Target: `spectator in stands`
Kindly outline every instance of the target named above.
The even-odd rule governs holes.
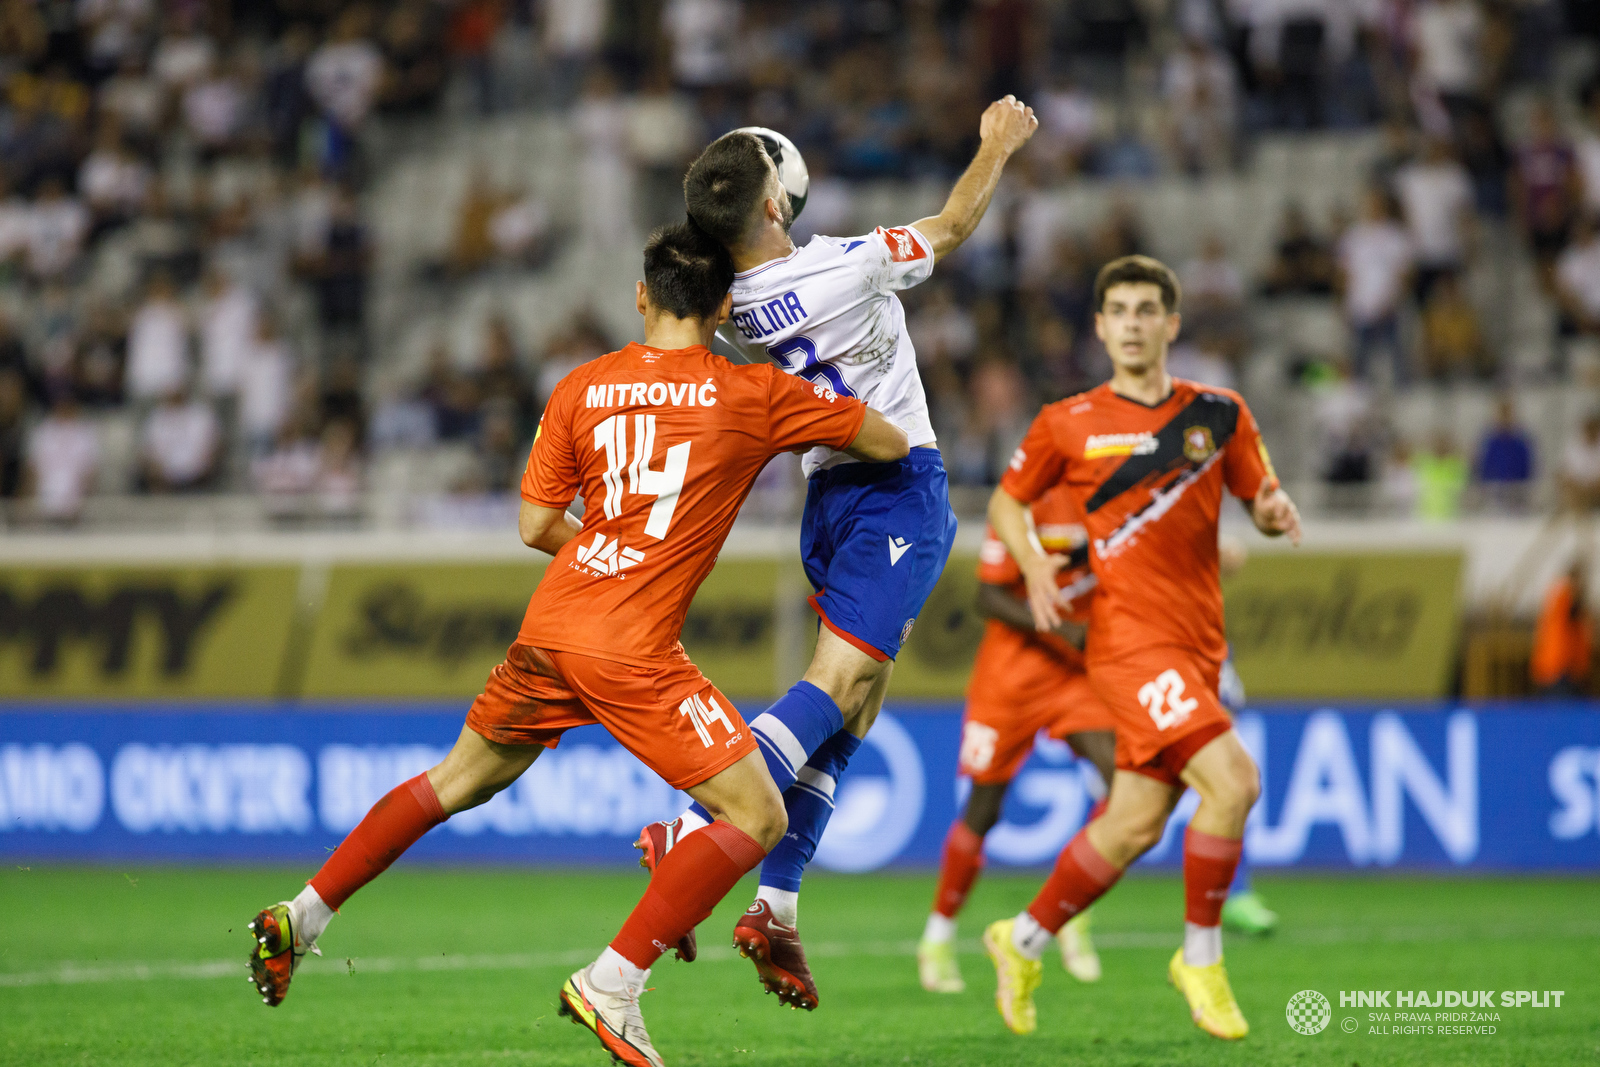
[[[1374,358],[1382,353],[1390,360],[1395,381],[1402,384],[1410,377],[1400,342],[1399,317],[1414,265],[1414,250],[1407,232],[1394,220],[1388,196],[1379,188],[1367,190],[1360,220],[1345,233],[1339,244],[1339,286],[1343,294],[1345,314],[1353,335],[1352,348],[1355,376],[1365,379],[1371,374]]]
[[[1511,178],[1510,199],[1518,223],[1541,270],[1541,280],[1548,290],[1552,287],[1554,263],[1566,244],[1579,199],[1579,178],[1573,149],[1562,134],[1549,101],[1540,101],[1530,114],[1528,139],[1517,149]]]
[[[553,104],[562,108],[570,106],[583,83],[585,74],[598,54],[603,42],[611,0],[546,0],[543,6],[543,48],[550,64],[548,92]]]
[[[144,58],[136,48],[124,56],[116,73],[100,85],[97,94],[97,109],[103,122],[113,122],[120,133],[143,151],[152,148],[165,115],[167,95],[166,87],[149,72]]]
[[[18,368],[0,365],[0,500],[10,500],[19,496],[22,488],[27,439],[26,426],[28,407],[28,392],[26,379]]]
[[[280,335],[275,316],[269,312],[258,312],[253,319],[253,336],[241,351],[237,373],[238,410],[237,417],[239,435],[251,457],[265,455],[277,440],[291,413],[294,389],[295,361],[288,344]]]
[[[91,217],[81,201],[68,194],[62,180],[54,174],[42,180],[29,217],[26,248],[28,269],[38,280],[61,279],[76,265],[90,231]]]
[[[218,59],[215,41],[201,29],[199,16],[200,8],[183,5],[170,8],[165,29],[155,48],[152,59],[152,70],[155,76],[170,92],[179,93],[205,76],[214,66]]]
[[[1378,486],[1379,501],[1386,513],[1401,517],[1415,516],[1419,504],[1421,491],[1417,468],[1410,443],[1403,438],[1396,438],[1390,446],[1379,471]]]
[[[1102,126],[1101,109],[1094,96],[1075,80],[1066,68],[1057,71],[1051,86],[1039,94],[1035,109],[1041,125],[1034,139],[1038,157],[1049,162],[1061,173],[1070,174],[1082,170],[1086,159],[1091,156]],[[945,61],[942,66],[947,70],[955,65]]]
[[[388,75],[381,93],[380,106],[386,112],[405,115],[421,114],[436,105],[445,87],[448,69],[434,9],[419,0],[407,0],[394,6],[384,20],[380,40]]]
[[[1419,92],[1423,100],[1437,100],[1450,115],[1458,115],[1477,104],[1484,86],[1484,41],[1486,22],[1476,0],[1424,0],[1415,7],[1412,26],[1413,39],[1416,56],[1414,92]]]
[[[1572,438],[1564,449],[1559,477],[1564,505],[1576,511],[1591,511],[1600,506],[1600,412],[1591,412],[1584,420],[1578,434]]]
[[[1286,205],[1279,225],[1272,258],[1262,278],[1261,291],[1265,296],[1311,295],[1325,295],[1333,291],[1335,272],[1334,257],[1328,244],[1313,231],[1302,204],[1292,201]]]
[[[1490,377],[1494,369],[1480,326],[1477,312],[1466,296],[1464,287],[1456,274],[1447,273],[1438,277],[1423,309],[1421,328],[1423,371],[1434,380],[1454,380],[1471,375]]]
[[[150,167],[128,150],[115,123],[105,122],[101,124],[96,147],[84,160],[78,171],[77,189],[91,213],[91,237],[122,224],[134,215],[145,202],[151,178]]]
[[[742,73],[742,66],[736,50],[741,20],[741,5],[733,0],[667,0],[662,9],[661,27],[670,42],[674,76],[681,85],[691,89],[703,89],[734,82]]]
[[[439,440],[458,441],[470,439],[478,433],[482,398],[476,381],[456,367],[449,350],[441,341],[431,350],[428,378],[421,395],[432,408],[434,424]]]
[[[688,163],[700,144],[701,135],[691,101],[673,87],[669,71],[659,64],[647,76],[641,90],[628,105],[628,151],[639,168],[641,220],[647,229],[678,219],[683,213],[682,179]],[[815,194],[820,173],[812,167],[812,189]],[[814,155],[808,151],[808,163]],[[813,206],[808,198],[808,211]]]
[[[319,507],[324,514],[332,516],[351,516],[359,512],[363,465],[359,447],[360,431],[356,423],[348,419],[332,419],[324,428],[317,456],[317,465],[314,486]]]
[[[1441,138],[1429,138],[1420,158],[1400,168],[1395,177],[1395,189],[1412,241],[1415,258],[1415,289],[1417,301],[1426,306],[1435,283],[1443,276],[1459,274],[1465,267],[1474,230],[1474,199],[1470,176],[1456,159],[1449,143]]]
[[[325,167],[335,173],[350,173],[355,164],[356,136],[377,99],[384,72],[382,52],[367,38],[371,11],[361,4],[346,7],[336,21],[327,41],[312,54],[306,66],[305,77],[309,95],[327,121],[329,135],[324,150]]]
[[[571,119],[582,152],[579,215],[579,239],[586,246],[612,250],[635,244],[634,203],[634,168],[629,146],[629,112],[614,76],[599,67],[590,76]]]
[[[482,368],[478,375],[480,392],[486,404],[500,405],[511,420],[510,432],[515,441],[531,440],[538,420],[537,398],[532,384],[522,367],[517,347],[508,322],[502,314],[491,317],[486,326]]]
[[[503,0],[465,0],[453,6],[446,35],[452,57],[474,91],[475,102],[479,115],[492,115],[496,105],[496,91],[491,48],[504,16]]]
[[[1582,213],[1592,216],[1600,214],[1600,80],[1590,82],[1582,95],[1585,112],[1584,130],[1574,145],[1582,187]]]
[[[80,515],[97,473],[100,457],[99,439],[94,429],[82,416],[75,398],[69,391],[55,396],[49,415],[32,430],[27,443],[27,479],[38,515],[50,521],[75,521]]]
[[[1534,474],[1534,451],[1531,436],[1518,421],[1514,402],[1510,396],[1503,396],[1497,403],[1495,420],[1480,442],[1474,473],[1491,507],[1513,511],[1524,511],[1529,501],[1529,491]]]
[[[1557,579],[1545,596],[1534,635],[1530,672],[1534,686],[1543,695],[1553,697],[1577,697],[1587,693],[1593,648],[1593,621],[1589,610],[1587,567],[1581,558],[1574,562],[1566,574]]]
[[[335,192],[320,247],[306,266],[317,290],[319,318],[326,329],[355,335],[358,339],[365,320],[366,291],[373,251],[354,196],[349,190],[340,188]]]
[[[1571,509],[1581,512],[1591,512],[1600,506],[1600,411],[1590,411],[1576,437],[1571,438],[1562,454],[1562,469],[1560,473],[1563,501]]]
[[[1469,482],[1469,468],[1449,432],[1441,429],[1434,434],[1428,450],[1416,456],[1414,462],[1418,492],[1416,514],[1425,521],[1451,521],[1460,517],[1462,499]]]
[[[1600,225],[1594,217],[1583,216],[1575,226],[1573,243],[1561,253],[1554,270],[1555,294],[1561,313],[1560,331],[1564,336],[1591,339],[1600,338]]]
[[[134,314],[129,326],[125,389],[130,400],[147,403],[182,389],[189,376],[189,322],[170,275],[159,271],[152,278],[147,288],[145,301]]]
[[[1227,243],[1219,232],[1211,231],[1204,237],[1199,255],[1185,264],[1179,271],[1184,301],[1184,333],[1186,338],[1210,352],[1222,355],[1231,362],[1242,356],[1248,337],[1243,277],[1228,257]]]
[[[1228,170],[1233,163],[1236,126],[1236,81],[1234,71],[1225,53],[1209,44],[1204,38],[1191,36],[1168,57],[1163,74],[1163,92],[1167,100],[1174,154],[1185,172],[1196,176]]]
[[[202,488],[215,471],[221,444],[221,432],[215,413],[206,401],[180,387],[169,391],[160,404],[151,410],[140,432],[139,454],[143,489],[152,493],[186,492]]]
[[[219,268],[213,266],[204,279],[203,298],[198,311],[198,326],[200,378],[205,394],[217,401],[231,402],[238,394],[242,366],[249,348],[256,342],[259,303],[254,293]]]

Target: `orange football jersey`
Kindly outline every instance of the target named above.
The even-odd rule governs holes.
[[[585,506],[582,531],[556,554],[531,599],[518,640],[542,648],[600,655],[624,663],[648,667],[673,653],[693,595],[708,573],[756,476],[774,455],[806,446],[847,447],[861,430],[867,407],[820,384],[784,373],[771,364],[736,365],[700,346],[663,352],[636,343],[576,368],[558,384],[548,403],[522,481],[522,498],[538,506],[564,508],[580,494]]]
[[[1030,505],[1034,532],[1045,553],[1066,555],[1072,561],[1057,573],[1063,616],[1075,622],[1088,623],[1091,598],[1097,582],[1089,563],[1085,520],[1080,505],[1064,487],[1052,486]],[[1018,645],[1040,646],[1069,665],[1082,669],[1081,653],[1055,634],[1026,633],[998,620],[989,619],[979,660],[987,662],[1005,661]],[[1026,602],[1026,588],[1018,565],[990,526],[981,545],[976,575],[980,582],[1007,587],[1013,596]]]
[[[1091,665],[1133,650],[1164,645],[1184,646],[1220,663],[1226,654],[1218,560],[1217,528],[1223,488],[1241,499],[1254,499],[1265,477],[1273,487],[1277,482],[1255,420],[1238,393],[1174,379],[1172,394],[1152,407],[1114,393],[1108,384],[1044,407],[1035,420],[1002,479],[1002,487],[1016,499],[1031,503],[1056,484],[1064,485],[1083,508],[1088,528],[1090,559],[1101,589],[1092,606],[1088,656]]]

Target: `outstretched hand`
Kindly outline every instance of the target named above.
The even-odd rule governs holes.
[[[1297,507],[1282,488],[1274,485],[1274,479],[1269,476],[1264,478],[1251,506],[1251,516],[1258,530],[1268,536],[1279,536],[1287,534],[1294,545],[1300,545],[1302,533],[1300,516]]]
[[[1008,155],[1013,153],[1029,140],[1040,124],[1032,108],[1025,105],[1012,95],[1008,95],[990,104],[985,110],[980,121],[980,137],[983,142],[995,144]]]

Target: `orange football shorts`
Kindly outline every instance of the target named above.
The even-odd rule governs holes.
[[[518,642],[509,647],[505,660],[493,670],[467,716],[467,726],[486,739],[503,744],[556,746],[565,730],[597,722],[636,757],[675,789],[697,786],[758,748],[753,736],[736,707],[706,679],[679,646],[672,658],[656,666],[642,667],[570,652],[542,649]]]
[[[1156,646],[1091,664],[1089,675],[1095,691],[1114,716],[1116,733],[1116,768],[1140,773],[1173,786],[1181,785],[1180,774],[1195,753],[1232,727],[1231,717],[1216,695],[1221,665],[1191,650],[1174,646]]]

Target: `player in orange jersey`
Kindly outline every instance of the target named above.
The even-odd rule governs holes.
[[[1040,977],[1039,958],[1055,931],[1109,889],[1132,862],[1159,840],[1168,816],[1187,786],[1202,798],[1184,839],[1185,941],[1169,963],[1169,978],[1186,997],[1194,1022],[1217,1037],[1241,1038],[1249,1029],[1232,995],[1222,963],[1220,912],[1239,859],[1246,817],[1259,793],[1259,775],[1218,696],[1218,678],[1226,654],[1218,564],[1218,519],[1224,490],[1241,499],[1259,531],[1300,539],[1299,513],[1278,484],[1252,415],[1237,393],[1174,379],[1166,371],[1167,348],[1179,333],[1179,286],[1170,269],[1151,259],[1134,255],[1107,264],[1096,279],[1096,330],[1113,360],[1113,378],[1100,387],[1043,408],[990,501],[989,521],[1022,570],[1036,627],[1045,632],[1060,624],[1056,576],[1068,559],[1039,551],[1029,539],[1026,505],[1063,484],[1086,512],[1091,563],[1098,582],[1086,652],[1091,684],[1116,719],[1116,770],[1107,810],[1070,841],[1038,896],[1016,919],[992,923],[983,939],[998,972],[997,1004],[1011,1029],[1026,1033],[1036,1026],[1032,992]]]
[[[917,954],[922,987],[936,993],[964,991],[953,947],[957,917],[983,864],[983,840],[1000,818],[1002,803],[1011,783],[1031,752],[1037,734],[1042,729],[1094,764],[1101,796],[1113,773],[1114,741],[1112,717],[1090,686],[1082,652],[1096,578],[1089,568],[1086,531],[1081,510],[1069,492],[1056,486],[1031,505],[1031,527],[1043,551],[1073,560],[1055,575],[1064,621],[1050,633],[1039,633],[1034,626],[1021,571],[991,527],[980,551],[978,611],[989,618],[969,681],[958,770],[973,783],[963,815],[952,824],[944,845],[938,888]],[[1060,929],[1064,967],[1081,981],[1097,981],[1100,968],[1087,931],[1087,911]]]
[[[860,402],[767,365],[737,366],[707,350],[716,326],[728,318],[733,269],[727,253],[703,234],[681,224],[655,233],[645,250],[645,278],[636,293],[647,339],[581,366],[559,382],[547,405],[523,478],[519,531],[525,543],[555,556],[532,596],[520,634],[473,704],[455,747],[438,766],[397,787],[377,803],[295,900],[264,909],[253,923],[252,976],[269,1005],[283,1000],[297,958],[314,946],[335,909],[435,825],[506,788],[569,729],[598,721],[642,762],[715,813],[716,821],[675,849],[659,866],[641,901],[597,962],[571,975],[560,992],[560,1011],[591,1030],[614,1057],[636,1067],[660,1067],[637,1004],[653,962],[692,927],[781,839],[787,824],[783,801],[738,710],[690,663],[678,639],[691,598],[711,567],[758,472],[778,453],[822,444],[871,462],[895,461],[908,453],[907,435]],[[581,523],[565,510],[581,494],[586,509]]]

